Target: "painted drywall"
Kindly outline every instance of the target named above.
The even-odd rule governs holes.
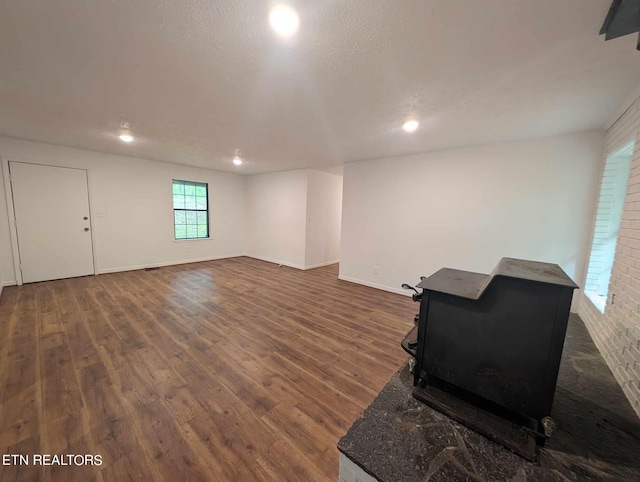
[[[341,217],[342,176],[309,169],[301,169],[248,176],[246,181],[247,231],[246,254],[252,257],[300,269],[308,269],[337,262],[339,258]]]
[[[1,302],[2,293],[4,285],[2,281],[3,279],[2,275],[2,271],[0,269],[0,300]]]
[[[631,141],[635,141],[627,183],[622,215],[608,290],[608,298],[603,313],[597,308],[589,297],[583,295],[578,314],[584,321],[595,343],[617,379],[635,411],[640,417],[640,99],[636,99],[631,105],[625,105],[620,109],[625,112],[606,133],[606,147],[601,160],[600,179],[604,173],[605,158]],[[597,219],[594,215],[590,233],[593,234]],[[597,196],[593,201],[594,209],[598,201]]]
[[[342,176],[311,170],[308,174],[307,199],[307,215],[305,265],[306,269],[338,262],[339,258],[342,200]]]
[[[4,184],[4,172],[0,167],[0,298],[4,286],[15,284],[15,277],[13,274],[12,250],[9,235],[9,224],[6,206]]]
[[[6,160],[30,162],[56,166],[81,168],[88,170],[91,216],[97,273],[100,273],[235,256],[244,254],[245,232],[245,181],[244,176],[172,164],[0,137],[0,157]],[[209,183],[210,239],[177,241],[173,240],[173,218],[171,188],[172,179],[183,179]],[[15,278],[3,182],[0,186],[0,266],[3,284],[15,283]]]
[[[557,263],[578,283],[584,283],[586,259],[604,139],[603,131],[590,131],[536,140],[489,145],[346,164],[344,170],[343,206],[340,278],[401,293],[400,284],[417,282],[420,275],[430,275],[444,266],[483,273],[489,273],[503,256]]]
[[[246,251],[248,256],[301,269],[305,268],[305,250],[308,170],[304,169],[248,176],[246,182],[246,204],[247,208],[246,227],[247,238]]]

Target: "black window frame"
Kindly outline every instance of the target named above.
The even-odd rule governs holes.
[[[210,235],[209,193],[208,188],[208,183],[181,179],[172,179],[172,191],[173,219],[173,232],[174,240],[178,241],[204,239],[209,239]],[[176,208],[174,185],[182,185],[183,188],[183,196],[187,196],[184,193],[186,185],[191,185],[195,188],[199,186],[204,186],[206,195],[206,209],[197,209],[197,198],[203,196],[196,196],[196,208],[186,208],[186,201],[184,208]],[[206,212],[206,236],[189,237],[187,227],[191,225],[191,224],[186,223],[187,212],[196,212],[196,219],[199,212]],[[183,225],[176,222],[176,212],[181,211],[185,213],[185,237],[176,238],[176,226]],[[195,223],[196,229],[198,231],[197,227],[203,225]]]

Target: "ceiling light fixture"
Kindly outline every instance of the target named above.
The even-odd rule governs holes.
[[[122,134],[118,137],[124,142],[129,143],[133,141],[135,139],[129,134]]]
[[[296,33],[300,24],[300,18],[297,12],[292,7],[282,4],[280,4],[273,7],[270,12],[269,19],[271,25],[277,34],[284,37],[289,37]]]
[[[405,122],[402,127],[404,131],[409,132],[414,132],[419,126],[419,122],[414,120],[410,120],[410,121]]]
[[[235,150],[235,155],[233,159],[233,161],[234,165],[239,166],[242,164],[242,160],[240,157],[240,150],[238,149]]]

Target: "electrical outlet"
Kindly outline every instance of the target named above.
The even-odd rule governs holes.
[[[373,274],[376,275],[379,273],[379,266],[373,266]]]

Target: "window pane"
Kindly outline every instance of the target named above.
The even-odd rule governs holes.
[[[198,234],[198,229],[196,225],[187,225],[187,238],[197,238]]]
[[[175,195],[174,193],[173,198],[173,204],[174,209],[184,209],[185,207],[184,195]]]
[[[188,209],[196,209],[196,200],[195,196],[189,196],[185,195],[185,208]]]
[[[181,182],[177,181],[174,181],[173,184],[173,194],[184,194],[184,186]]]
[[[197,212],[195,211],[187,211],[185,212],[186,216],[186,224],[192,225],[190,224],[194,225],[198,223],[197,218]]]
[[[186,224],[186,219],[185,212],[183,211],[174,211],[174,224],[178,225],[181,224]]]
[[[610,286],[612,268],[614,264],[617,243],[624,207],[624,203],[634,149],[633,141],[607,156],[601,182],[601,186],[596,215],[596,222],[594,230],[584,292],[602,313],[604,313]]]
[[[174,208],[174,235],[176,239],[191,239],[204,238],[208,237],[209,231],[208,202],[208,184],[199,182],[180,180],[172,180],[172,192]]]
[[[186,238],[186,226],[184,225],[176,225],[175,228],[175,238],[178,239],[182,239]]]

